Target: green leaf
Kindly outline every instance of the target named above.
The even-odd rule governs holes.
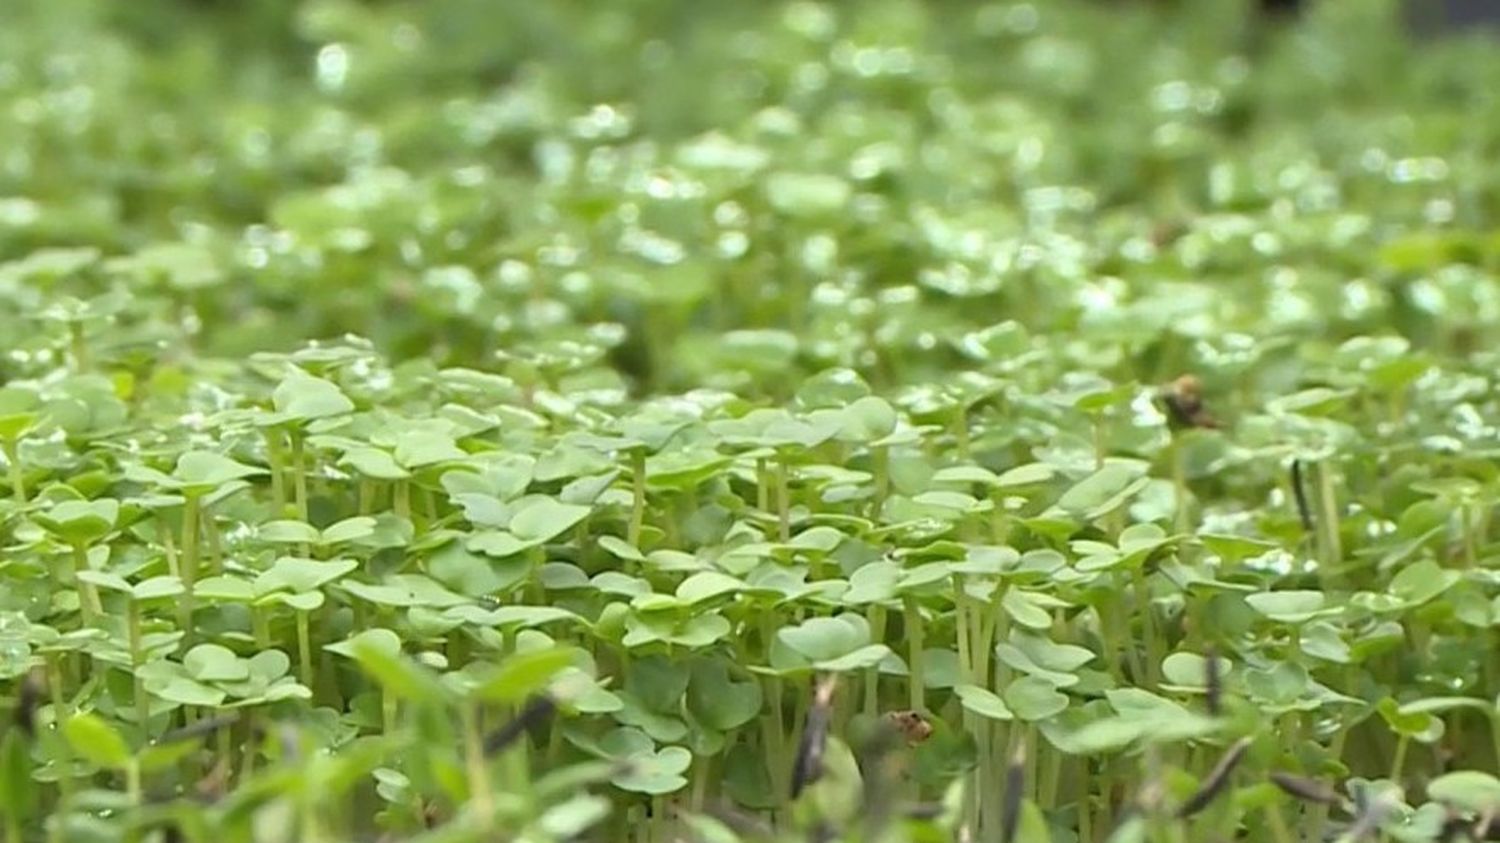
[[[346,451],[340,459],[340,464],[349,466],[361,474],[373,479],[393,481],[409,478],[411,474],[397,462],[394,456],[382,449],[371,447],[357,447]]]
[[[44,514],[39,514],[36,519],[44,528],[70,543],[89,544],[105,536],[114,529],[119,515],[119,502],[111,499],[101,499],[92,501],[69,500],[55,505]]]
[[[648,750],[635,752],[625,757],[623,770],[612,778],[612,783],[623,790],[653,795],[661,795],[677,791],[687,784],[687,779],[681,774],[687,770],[691,763],[692,757],[689,751],[681,747],[672,746],[657,750]]]
[[[796,626],[782,628],[777,634],[777,639],[808,660],[819,661],[834,659],[847,654],[869,643],[869,632],[867,623],[858,615],[847,614],[836,617],[813,617]]]
[[[259,539],[266,542],[287,544],[296,543],[316,543],[320,537],[319,531],[310,524],[304,522],[292,520],[276,520],[260,525],[256,530],[256,534]]]
[[[337,580],[358,568],[358,563],[352,560],[335,560],[326,562],[298,557],[279,557],[271,567],[256,578],[254,587],[257,594],[267,594],[281,590],[296,592],[310,592]]]
[[[1150,480],[1144,476],[1144,467],[1136,463],[1115,462],[1108,464],[1071,488],[1059,500],[1057,506],[1066,513],[1090,520],[1099,518],[1123,505],[1135,494],[1144,488]]]
[[[384,638],[368,635],[371,630],[343,643],[350,644],[349,652],[362,669],[379,683],[385,692],[416,703],[441,704],[447,700],[448,694],[437,676],[429,669],[407,657],[398,650],[393,652]]]
[[[767,200],[775,210],[792,217],[817,217],[831,215],[843,208],[850,198],[852,191],[849,184],[836,176],[818,173],[777,172],[770,175],[764,183]]]
[[[345,414],[353,411],[354,405],[336,384],[294,368],[273,391],[272,402],[277,414],[287,420],[302,422]]]
[[[1025,676],[1013,681],[1002,693],[1003,700],[1008,708],[1021,720],[1030,722],[1047,719],[1063,711],[1068,705],[1068,697],[1057,690],[1056,686],[1047,680],[1031,676]]]
[[[700,722],[720,731],[729,732],[751,722],[761,711],[763,698],[760,684],[753,680],[737,682],[731,678],[728,665],[719,659],[699,659],[694,663],[687,695],[688,708]]]
[[[1474,770],[1460,770],[1438,776],[1427,784],[1427,794],[1429,798],[1482,816],[1488,816],[1500,811],[1500,780],[1490,773]]]
[[[133,764],[133,756],[121,735],[101,718],[91,713],[84,712],[74,715],[62,724],[64,735],[72,749],[91,763],[104,769],[123,770]]]
[[[1015,715],[1000,696],[987,689],[973,685],[958,685],[954,689],[965,709],[988,719],[1004,721],[1014,720]]]
[[[242,681],[249,676],[249,665],[227,648],[214,644],[200,644],[189,650],[183,657],[183,665],[192,679],[202,682]]]
[[[408,469],[419,468],[444,463],[464,460],[468,455],[456,445],[452,437],[435,431],[425,430],[412,430],[398,434],[395,441],[394,456],[397,463]]]
[[[207,451],[190,451],[180,456],[172,476],[177,485],[185,489],[207,491],[236,480],[266,474],[264,469],[245,465],[221,454]]]
[[[515,703],[545,689],[554,677],[577,660],[579,652],[571,647],[555,647],[546,649],[508,655],[500,664],[476,689],[475,693],[479,698],[494,702]]]
[[[1196,653],[1179,652],[1166,656],[1161,665],[1163,677],[1168,683],[1178,688],[1191,689],[1202,689],[1206,687],[1208,671],[1208,659]],[[1218,674],[1221,680],[1229,675],[1233,665],[1227,660],[1219,656],[1215,660]]]
[[[38,789],[32,775],[34,765],[27,750],[26,742],[20,729],[11,727],[0,741],[0,811],[18,825],[26,822],[36,811]]]
[[[874,396],[866,396],[858,399],[843,409],[841,416],[842,426],[838,437],[843,441],[865,443],[873,442],[889,435],[895,430],[898,420],[896,412],[886,400]]]
[[[225,701],[227,693],[185,676],[174,676],[148,679],[145,684],[148,691],[161,699],[181,705],[190,705],[202,707],[217,707]]]
[[[1289,590],[1287,591],[1263,592],[1246,596],[1245,601],[1259,613],[1273,620],[1285,623],[1296,625],[1326,614],[1324,607],[1326,598],[1323,592],[1308,590]]]
[[[345,641],[325,645],[326,650],[352,658],[356,656],[356,649],[372,647],[388,654],[395,654],[401,652],[402,646],[400,637],[392,630],[381,628],[365,629]]]
[[[1388,593],[1410,605],[1420,605],[1434,599],[1459,582],[1461,578],[1460,572],[1444,569],[1431,559],[1424,559],[1405,567],[1392,578],[1388,586]]]
[[[726,595],[735,594],[744,589],[745,585],[742,581],[724,574],[712,571],[706,571],[692,575],[682,582],[676,590],[675,595],[678,599],[688,604],[700,603]]]
[[[537,820],[536,826],[551,839],[564,840],[578,839],[588,830],[606,819],[611,812],[612,804],[608,799],[597,795],[579,794],[547,809]]]
[[[813,663],[813,667],[820,671],[832,673],[850,672],[875,667],[892,654],[890,650],[885,644],[871,644],[856,649],[848,653],[834,658],[818,660]]]
[[[516,513],[509,526],[509,531],[522,541],[531,544],[546,542],[574,527],[590,513],[590,507],[564,504],[549,498],[538,498],[535,502]]]

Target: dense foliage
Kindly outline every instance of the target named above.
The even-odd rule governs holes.
[[[1414,44],[1386,1],[1324,2],[1298,22],[1254,22],[1241,2],[482,2],[5,0],[0,22],[0,431],[8,493],[0,508],[0,677],[13,715],[0,730],[0,814],[6,843],[673,840],[1025,841],[1486,839],[1500,814],[1500,429],[1500,225],[1500,57],[1483,38]]]

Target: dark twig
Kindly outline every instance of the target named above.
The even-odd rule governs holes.
[[[1354,843],[1372,835],[1387,818],[1394,807],[1389,798],[1383,795],[1376,795],[1372,800],[1362,789],[1356,792],[1357,813],[1353,822],[1340,839],[1349,843]]]
[[[1210,715],[1217,716],[1221,714],[1222,708],[1222,679],[1220,673],[1216,648],[1211,645],[1207,649],[1205,664],[1205,701],[1207,709]]]
[[[806,787],[816,781],[823,772],[822,763],[831,715],[831,705],[837,682],[835,678],[830,677],[820,682],[814,692],[814,697],[799,744],[793,766],[790,793],[791,798],[796,799]]]
[[[1214,801],[1226,788],[1234,770],[1240,762],[1252,742],[1251,738],[1245,737],[1233,744],[1210,772],[1200,788],[1181,806],[1177,813],[1178,818],[1187,818],[1201,811]]]
[[[1270,774],[1271,781],[1283,792],[1301,801],[1322,805],[1337,806],[1343,803],[1342,797],[1322,782],[1279,771]]]
[[[1001,843],[1010,843],[1014,841],[1019,824],[1022,805],[1023,790],[1025,783],[1025,769],[1026,750],[1024,743],[1017,746],[1006,771],[1006,782],[1000,820],[1001,828],[1000,839]]]
[[[1290,466],[1290,476],[1293,495],[1301,524],[1305,533],[1312,533],[1315,529],[1312,513],[1307,499],[1303,477],[1302,464],[1301,459],[1294,459]]]
[[[164,733],[153,742],[157,745],[163,745],[200,738],[213,733],[222,728],[229,727],[240,721],[240,713],[228,713],[200,719],[187,725]]]
[[[14,714],[14,723],[28,739],[35,736],[35,727],[36,711],[46,692],[45,680],[41,671],[32,671],[25,676],[19,686]]]
[[[492,757],[500,753],[523,736],[544,724],[556,712],[556,703],[551,697],[544,695],[532,697],[516,716],[488,735],[483,742],[483,752],[486,757]]]

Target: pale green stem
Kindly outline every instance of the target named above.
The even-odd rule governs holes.
[[[632,478],[632,506],[628,528],[627,539],[632,546],[639,547],[644,521],[647,500],[646,483],[646,454],[643,448],[635,448],[630,451]]]
[[[87,371],[90,366],[90,357],[83,323],[79,321],[70,321],[68,324],[70,347],[75,367],[75,371],[81,373]]]
[[[784,542],[789,541],[791,536],[790,517],[790,498],[789,467],[787,462],[784,458],[777,461],[775,469],[777,492],[777,498],[779,533],[780,540]]]
[[[179,622],[184,634],[184,647],[193,638],[192,617],[195,606],[195,585],[199,569],[198,530],[201,506],[201,498],[198,492],[189,491],[184,494],[184,504],[179,568],[184,589],[179,599]]]
[[[14,439],[4,439],[0,444],[7,461],[8,474],[14,500],[19,504],[25,504],[28,499],[25,484],[24,470],[19,457],[19,442]]]
[[[102,601],[95,585],[82,579],[78,575],[89,569],[87,548],[84,544],[76,543],[72,545],[72,561],[75,581],[79,594],[83,619],[86,625],[92,625],[103,613]]]
[[[144,653],[142,639],[141,611],[137,601],[131,598],[128,602],[127,631],[132,665],[133,691],[137,719],[143,732],[147,732],[149,721],[149,698],[146,691],[140,669],[144,663]]]
[[[915,598],[909,595],[904,598],[904,609],[909,647],[909,678],[910,706],[913,711],[926,712],[924,678],[925,661],[924,654],[925,643],[924,624],[919,607]]]
[[[489,776],[488,764],[484,756],[483,743],[478,724],[477,712],[473,704],[464,704],[462,711],[465,745],[465,762],[469,784],[470,796],[480,817],[480,828],[490,828],[494,819],[493,790]]]

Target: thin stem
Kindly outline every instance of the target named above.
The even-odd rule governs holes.
[[[789,541],[791,536],[790,521],[790,512],[789,467],[786,458],[777,460],[775,468],[777,495],[779,534],[780,540],[784,542]]]
[[[65,692],[65,684],[61,653],[49,652],[44,654],[47,676],[47,683],[50,691],[54,723],[61,725],[72,716],[71,707],[68,703]],[[57,781],[60,803],[67,804],[73,791],[73,778],[71,772],[71,762],[73,755],[70,745],[65,741],[60,741],[58,747],[60,775]]]
[[[770,504],[770,493],[767,460],[762,456],[756,460],[755,474],[756,478],[756,490],[757,512],[768,512]]]
[[[143,795],[141,769],[138,761],[132,759],[125,769],[127,795],[131,804],[138,806],[143,803]]]
[[[470,795],[480,816],[480,828],[490,828],[495,814],[492,798],[493,790],[489,776],[488,766],[484,756],[483,741],[478,724],[478,713],[473,704],[465,704],[462,710],[462,716],[465,744],[465,763],[469,784]]]
[[[299,519],[306,523],[309,519],[309,500],[308,495],[307,472],[305,462],[305,440],[302,432],[294,429],[290,432],[291,452],[291,460],[294,483],[294,499]],[[302,555],[307,556],[306,549]]]
[[[873,717],[878,711],[879,678],[880,668],[876,666],[866,670],[865,683],[864,714]],[[872,639],[875,643],[884,643],[887,611],[885,606],[877,602],[871,604],[868,610],[868,617]]]
[[[24,470],[19,457],[19,442],[14,439],[0,440],[0,447],[3,451],[7,461],[8,474],[14,500],[19,504],[25,504],[28,499],[25,484]]]
[[[81,321],[70,321],[68,325],[70,349],[76,372],[82,373],[88,370],[90,366],[90,358],[84,325]]]
[[[277,517],[281,517],[286,504],[286,494],[284,473],[286,468],[282,428],[272,426],[264,429],[263,434],[267,448],[267,455],[270,466],[272,493],[276,508]]]
[[[1148,581],[1143,567],[1137,567],[1133,573],[1134,587],[1137,604],[1137,613],[1141,620],[1142,632],[1147,654],[1146,674],[1144,680],[1148,688],[1155,688],[1159,681],[1160,666],[1166,655],[1163,643],[1157,631]]]
[[[1321,513],[1318,523],[1324,535],[1323,556],[1322,562],[1325,575],[1330,572],[1342,561],[1343,553],[1341,543],[1337,493],[1331,460],[1326,459],[1318,464],[1318,480],[1319,502]]]
[[[92,625],[103,614],[102,601],[95,585],[79,577],[81,573],[89,569],[87,546],[81,543],[74,543],[72,547],[72,562],[75,582],[80,596],[80,604],[85,625]]]
[[[1176,506],[1176,528],[1179,533],[1188,533],[1191,529],[1191,515],[1189,507],[1189,491],[1187,479],[1186,454],[1179,437],[1173,436],[1171,443],[1172,477],[1174,486],[1174,495]]]
[[[266,608],[252,606],[250,609],[252,625],[252,631],[257,649],[264,650],[271,648],[271,638],[269,622]]]
[[[144,653],[142,641],[141,612],[138,602],[131,598],[127,604],[127,631],[131,658],[133,681],[133,693],[138,722],[143,732],[147,731],[149,720],[149,698],[146,691],[140,669],[144,663]]]
[[[1402,733],[1398,738],[1388,778],[1393,782],[1400,784],[1402,780],[1406,759],[1410,742],[1410,736]]]
[[[206,541],[208,553],[210,574],[215,576],[223,574],[223,553],[221,537],[217,523],[210,513],[204,512],[202,520],[202,528]]]
[[[314,690],[314,670],[311,653],[309,612],[298,610],[296,614],[296,629],[299,664],[299,678],[303,685],[311,690]]]
[[[967,414],[967,407],[961,404],[957,406],[953,421],[953,427],[957,452],[961,460],[968,461],[971,457],[971,442]]]
[[[1270,829],[1273,840],[1277,843],[1296,843],[1296,839],[1292,834],[1281,811],[1279,803],[1275,801],[1267,802],[1264,809],[1267,825]],[[1315,840],[1321,838],[1309,838]]]
[[[194,592],[198,571],[199,550],[198,545],[198,529],[201,505],[201,498],[198,493],[190,491],[185,493],[184,502],[181,545],[180,574],[184,588],[179,600],[180,625],[184,632],[184,647],[193,636],[192,619],[194,608]]]
[[[647,500],[646,494],[646,454],[644,449],[638,447],[631,450],[632,494],[632,507],[628,526],[627,539],[632,546],[639,547]]]
[[[872,471],[874,482],[874,497],[872,501],[872,517],[878,517],[889,495],[890,487],[889,460],[889,446],[875,446],[872,451]]]
[[[924,662],[925,634],[923,619],[915,597],[909,595],[904,597],[904,615],[906,623],[909,646],[909,676],[910,708],[914,711],[925,712]]]
[[[410,487],[409,481],[405,479],[395,480],[392,498],[392,505],[395,513],[399,518],[411,520]]]

